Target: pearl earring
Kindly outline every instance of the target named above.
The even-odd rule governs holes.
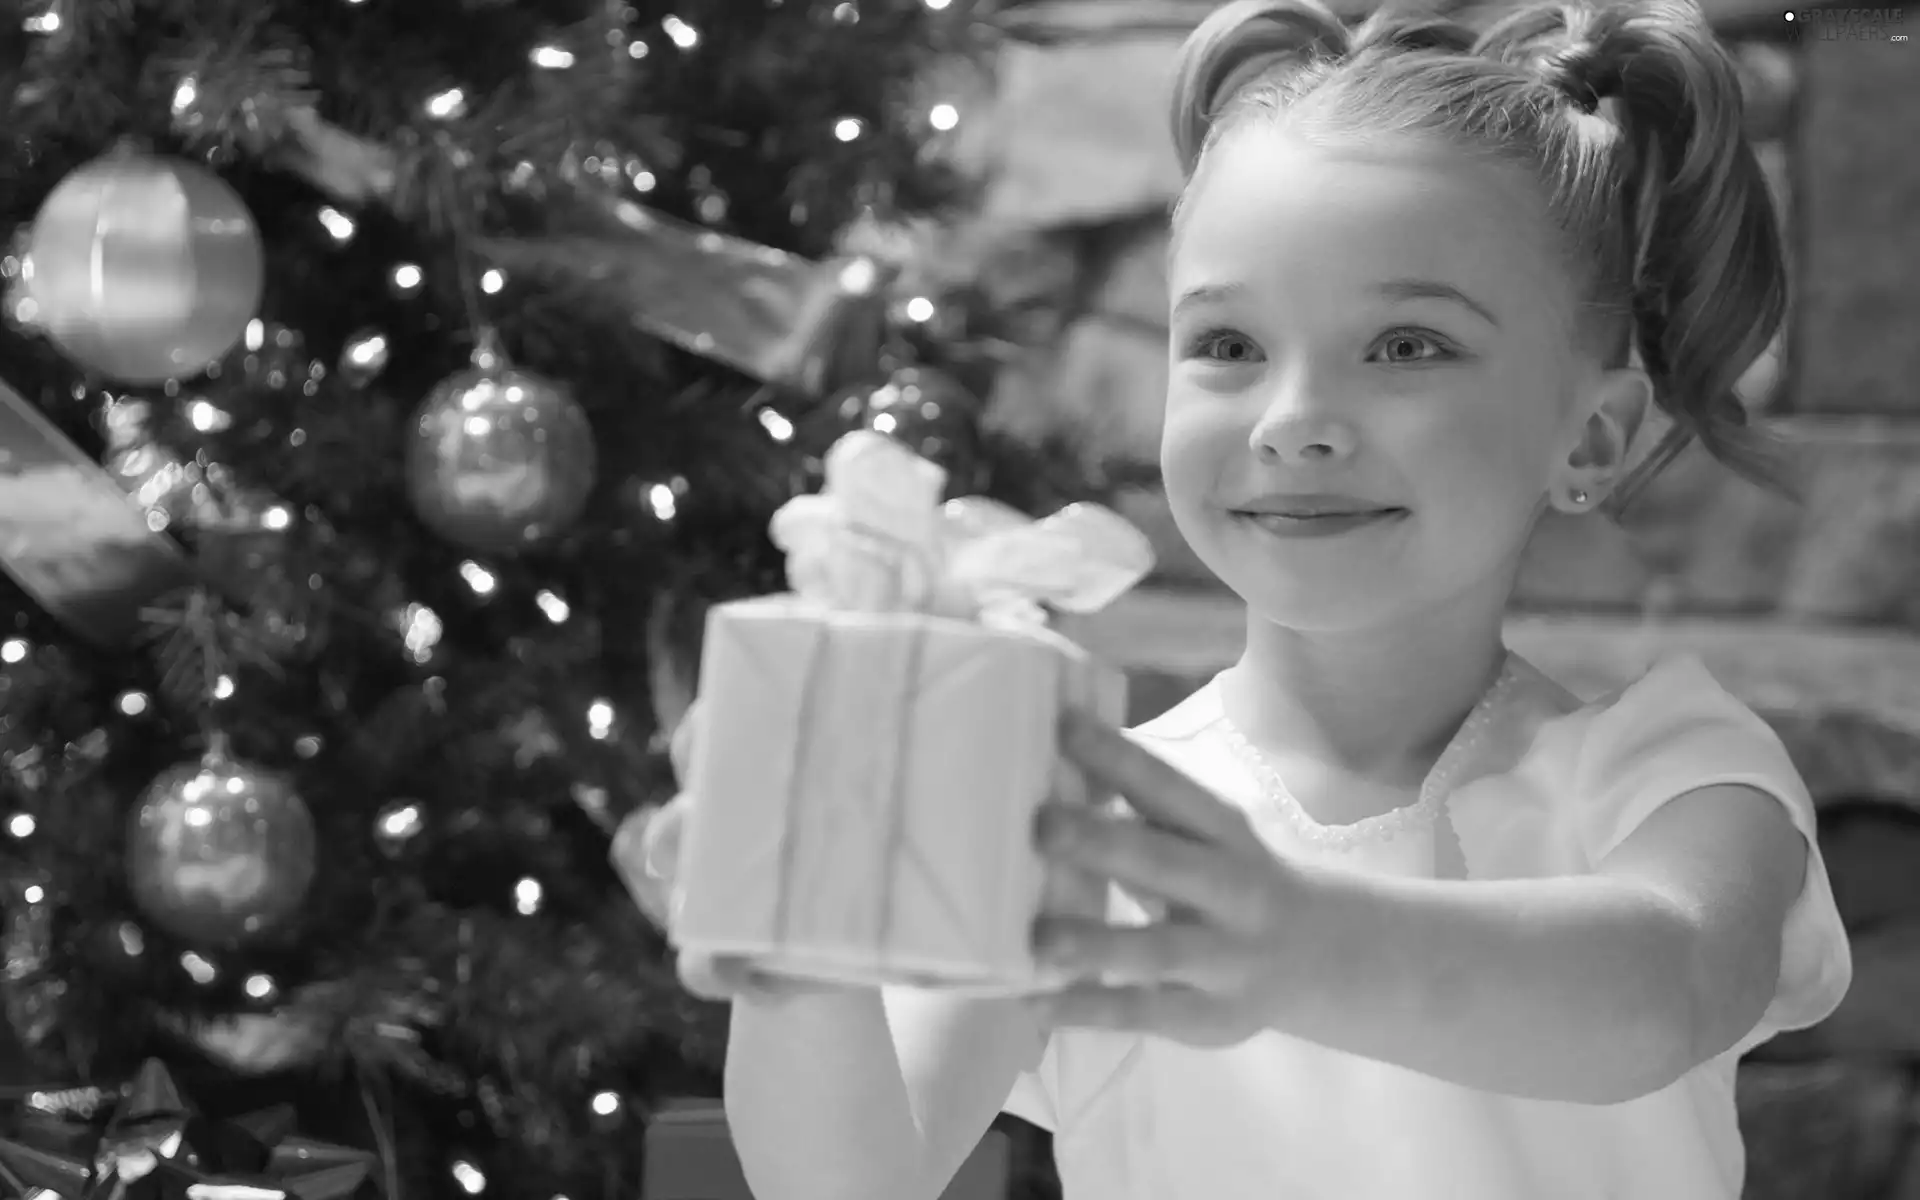
[[[1589,499],[1588,493],[1583,490],[1574,490],[1570,496],[1571,503],[1577,506],[1583,507],[1588,503]]]

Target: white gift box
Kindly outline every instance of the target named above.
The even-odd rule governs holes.
[[[862,984],[912,984],[1008,995],[1044,987],[1030,953],[1031,924],[1041,912],[1102,916],[1105,885],[1044,864],[1031,842],[1036,809],[1045,799],[1087,803],[1087,784],[1056,750],[1062,708],[1081,706],[1116,724],[1124,715],[1125,677],[1043,627],[1012,629],[913,613],[843,612],[789,595],[719,605],[709,615],[701,678],[702,730],[685,785],[696,798],[685,830],[671,935],[682,951],[746,957],[774,975]]]
[[[1138,530],[1099,505],[1073,505],[1039,522],[982,497],[940,502],[945,472],[883,435],[856,430],[828,451],[823,492],[790,500],[771,523],[795,593],[718,605],[708,613],[700,683],[701,731],[682,785],[690,795],[670,904],[669,934],[683,953],[745,957],[773,975],[856,984],[906,984],[1012,995],[1058,985],[1038,972],[1030,951],[1032,923],[1041,914],[1103,917],[1108,885],[1042,860],[1033,843],[1033,821],[1042,802],[1092,803],[1085,780],[1057,751],[1061,714],[1076,707],[1116,725],[1125,717],[1125,678],[1046,626],[1049,611],[1088,613],[1110,602],[1151,570],[1152,547]],[[617,841],[613,853],[644,904],[656,897],[631,836]]]

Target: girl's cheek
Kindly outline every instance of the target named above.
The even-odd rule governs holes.
[[[1175,466],[1188,472],[1207,463],[1210,474],[1246,453],[1252,431],[1251,423],[1237,407],[1203,399],[1186,401],[1170,394],[1163,423],[1161,444],[1163,467]]]

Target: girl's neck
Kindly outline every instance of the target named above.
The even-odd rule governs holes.
[[[1331,633],[1304,632],[1275,625],[1249,613],[1246,647],[1238,664],[1224,682],[1226,703],[1238,727],[1254,745],[1277,753],[1306,755],[1363,775],[1405,775],[1417,779],[1427,771],[1495,680],[1505,659],[1500,610],[1482,605],[1463,605],[1414,615],[1389,626]]]

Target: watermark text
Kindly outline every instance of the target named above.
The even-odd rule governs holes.
[[[1906,42],[1910,31],[1906,26],[1906,11],[1902,8],[1853,8],[1821,7],[1786,11],[1784,17],[1796,38],[1807,41],[1881,41]]]

